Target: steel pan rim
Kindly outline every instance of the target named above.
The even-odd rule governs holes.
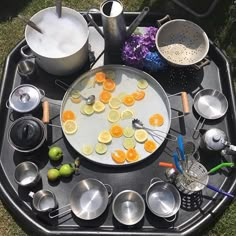
[[[163,24],[158,30],[155,37],[155,44],[158,51],[163,58],[171,64],[177,66],[181,67],[184,66],[190,66],[198,63],[204,59],[207,55],[209,50],[210,45],[209,44],[209,39],[206,33],[200,26],[195,23],[194,22],[183,19],[173,19],[175,20],[171,20]],[[158,44],[159,40],[160,34],[163,30],[165,28],[172,24],[174,24],[177,22],[186,22],[190,24],[194,27],[198,29],[201,33],[202,32],[204,40],[205,40],[206,47],[205,51],[202,55],[200,59],[196,60],[195,62],[184,64],[179,64],[167,58],[165,54],[160,50],[159,43]]]
[[[194,108],[199,115],[204,118],[209,120],[213,120],[218,119],[224,116],[226,113],[228,109],[228,102],[226,97],[223,93],[218,90],[214,89],[203,89],[201,90],[194,96],[193,103]],[[221,95],[225,102],[225,108],[224,112],[220,112],[222,113],[217,116],[214,116],[213,118],[204,114],[205,113],[200,110],[199,109],[197,105],[198,105],[198,102],[202,94],[203,93],[208,91],[211,92],[216,92]],[[209,94],[206,95],[212,95],[210,96],[216,97],[214,96],[209,93]]]
[[[92,178],[88,178],[88,179],[81,180],[73,189],[70,196],[70,206],[71,210],[75,216],[83,220],[93,220],[97,218],[101,215],[103,214],[107,207],[108,203],[108,193],[106,188],[104,184],[100,181],[96,179]],[[79,185],[84,183],[86,182],[91,182],[94,184],[92,185],[98,186],[98,185],[104,189],[103,195],[105,194],[105,196],[103,196],[103,203],[100,212],[99,210],[99,214],[97,214],[92,217],[81,217],[80,212],[81,209],[78,210],[78,207],[73,204],[72,202],[73,196],[74,198],[75,193],[79,187]],[[81,191],[79,196],[76,197],[78,198],[79,200],[84,192],[84,191],[82,192]]]
[[[104,65],[91,70],[84,73],[77,78],[69,87],[65,93],[62,99],[62,103],[60,109],[60,117],[61,125],[63,124],[62,119],[61,119],[65,103],[66,103],[66,98],[70,96],[69,95],[74,86],[78,83],[78,81],[86,79],[86,78],[94,73],[98,72],[102,70],[111,70],[115,68],[115,69],[132,71],[132,72],[137,73],[144,76],[144,77],[148,77],[151,81],[155,81],[156,85],[158,85],[160,93],[162,93],[165,97],[165,107],[168,112],[169,116],[169,117],[165,119],[167,120],[168,124],[165,132],[167,133],[170,131],[172,115],[171,111],[171,107],[169,98],[166,92],[159,82],[149,74],[144,71],[128,66],[124,65],[115,65],[109,64],[111,65]],[[142,159],[140,159],[134,162],[129,162],[122,164],[118,164],[114,163],[114,164],[98,162],[97,160],[94,160],[85,155],[76,149],[74,150],[78,151],[84,157],[88,160],[97,164],[99,164],[105,166],[120,167],[131,166],[146,160],[150,155]],[[67,136],[67,135],[62,128],[63,132],[66,138],[68,137]],[[165,139],[161,142],[160,146],[164,143]],[[69,143],[71,142],[67,138]],[[74,148],[72,144],[71,146]],[[159,149],[158,147],[156,151]]]
[[[159,217],[166,218],[170,217],[174,215],[179,211],[181,204],[181,197],[179,192],[172,184],[165,182],[161,181],[157,181],[157,182],[152,183],[149,187],[146,193],[146,202],[149,209],[152,213]],[[172,193],[173,196],[175,200],[175,205],[172,210],[168,213],[166,214],[159,212],[154,211],[150,205],[149,202],[150,193],[153,188],[155,189],[159,187],[162,188],[163,185],[166,185],[169,192]]]

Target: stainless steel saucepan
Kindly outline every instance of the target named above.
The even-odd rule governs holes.
[[[70,204],[64,206],[53,211],[49,213],[49,218],[53,218],[64,215],[71,211],[75,214],[74,215],[81,219],[86,220],[92,220],[100,216],[105,210],[108,204],[109,200],[112,195],[113,191],[111,186],[107,184],[104,184],[98,180],[90,178],[91,179],[86,179],[79,182],[74,188],[71,193],[70,198]],[[70,207],[70,209],[64,211],[58,214],[54,214],[59,210]]]

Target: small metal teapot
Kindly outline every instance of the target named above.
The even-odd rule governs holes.
[[[224,131],[220,130],[222,129],[215,128],[214,128],[207,130],[202,136],[200,142],[200,148],[204,150],[211,151],[221,151],[222,156],[223,155],[232,154],[236,154],[236,146],[232,145],[231,144],[228,140],[228,138]]]

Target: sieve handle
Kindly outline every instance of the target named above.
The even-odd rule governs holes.
[[[203,60],[193,65],[193,67],[197,69],[198,70],[202,69],[203,67],[209,64],[210,64],[210,60],[209,59],[205,57]]]
[[[172,163],[163,162],[159,162],[159,166],[163,167],[172,168],[176,169],[175,165]]]
[[[159,28],[165,23],[171,20],[170,16],[168,15],[166,15],[166,16],[162,18],[159,20],[157,20],[157,24]]]
[[[44,124],[48,124],[50,119],[49,110],[49,102],[45,100],[45,102],[44,100],[42,104],[43,114],[42,121]]]

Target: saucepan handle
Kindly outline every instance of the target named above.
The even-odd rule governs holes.
[[[158,182],[165,182],[163,180],[158,177],[155,177],[150,180],[150,185],[151,185]]]
[[[204,59],[197,63],[193,65],[194,68],[198,70],[202,69],[203,67],[209,64],[210,64],[210,60],[206,57]]]
[[[103,185],[107,188],[108,195],[108,199],[110,199],[113,194],[113,188],[110,186],[112,185],[106,184]]]
[[[62,209],[69,207],[70,207],[70,204],[68,204],[60,208],[58,208],[54,210],[49,213],[49,218],[53,219],[53,218],[64,215],[72,210],[70,209],[66,210],[63,212],[56,214],[55,213]]]
[[[190,113],[189,103],[188,100],[188,96],[186,92],[183,91],[175,94],[173,94],[168,96],[168,98],[179,95],[181,95],[181,98],[183,110],[183,112],[182,110],[183,114],[175,117],[170,118],[173,119],[174,119],[182,117]]]
[[[28,47],[30,46],[26,45],[22,47],[21,46],[20,52],[23,57],[28,59],[32,58],[36,58],[35,57],[32,52],[29,54],[28,54],[24,51],[30,48]]]
[[[168,222],[172,222],[176,220],[176,214],[174,215],[173,216],[168,218],[163,218]]]
[[[159,20],[157,20],[157,24],[159,28],[165,23],[171,20],[170,16],[168,15],[166,15],[166,16]]]

